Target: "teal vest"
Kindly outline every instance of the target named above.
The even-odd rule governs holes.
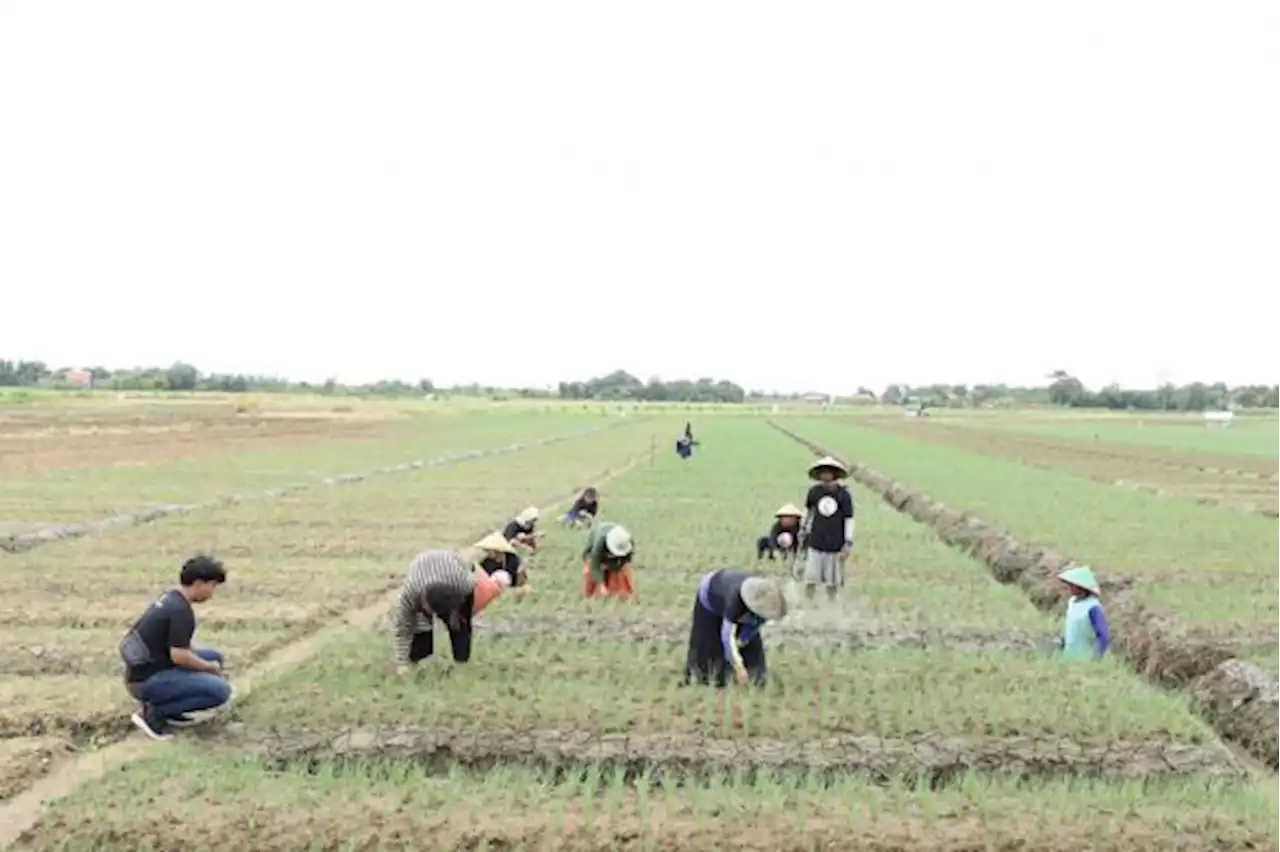
[[[1065,620],[1063,642],[1063,654],[1066,659],[1083,660],[1093,659],[1096,655],[1096,636],[1090,620],[1090,612],[1101,604],[1096,597],[1091,596],[1083,598],[1073,597],[1068,605]]]

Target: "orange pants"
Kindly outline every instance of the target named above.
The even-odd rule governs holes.
[[[597,583],[590,575],[590,559],[586,558],[584,562],[583,575],[583,593],[586,598],[612,596],[622,598],[631,598],[635,592],[634,572],[630,564],[619,570],[605,572],[605,579],[604,583]]]

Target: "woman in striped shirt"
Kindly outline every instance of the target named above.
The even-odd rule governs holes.
[[[412,560],[393,618],[393,643],[397,674],[404,675],[410,671],[410,666],[432,656],[434,649],[434,621],[437,617],[445,621],[449,634],[454,662],[465,663],[470,659],[473,616],[515,579],[510,577],[493,579],[493,589],[488,582],[476,583],[480,574],[488,574],[479,565],[471,566],[456,552],[448,550],[433,550],[421,553]],[[490,557],[501,554],[514,553],[514,549],[501,533],[494,533],[481,540],[475,547]]]

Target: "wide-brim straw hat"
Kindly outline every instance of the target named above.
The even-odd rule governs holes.
[[[514,519],[522,525],[527,525],[536,521],[539,519],[539,511],[537,507],[530,506],[519,513]]]
[[[495,552],[499,552],[507,554],[515,554],[516,550],[501,532],[492,532],[475,543],[473,547],[479,550]]]
[[[1096,595],[1101,593],[1100,584],[1089,566],[1077,566],[1063,571],[1057,576],[1061,580],[1072,585],[1086,590]]]
[[[793,517],[800,518],[804,517],[805,512],[793,504],[788,503],[779,508],[775,513],[775,517],[779,518],[784,517]]]
[[[631,534],[621,526],[615,526],[607,532],[605,539],[605,546],[609,553],[616,557],[624,557],[630,555],[633,549],[633,543]]]
[[[811,479],[818,479],[819,472],[824,469],[829,469],[836,473],[837,478],[844,478],[848,476],[848,471],[842,462],[830,456],[824,456],[816,461],[809,467],[808,472]]]
[[[743,602],[747,608],[760,617],[771,621],[775,621],[784,617],[787,611],[787,601],[779,584],[775,581],[759,577],[751,577],[744,581],[740,592]]]

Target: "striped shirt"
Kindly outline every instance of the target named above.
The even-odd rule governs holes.
[[[413,635],[433,630],[433,620],[427,597],[428,591],[444,592],[451,598],[462,599],[471,594],[476,586],[473,572],[455,552],[446,550],[434,550],[420,553],[412,561],[394,615],[393,626],[395,659],[397,663],[407,662]]]

